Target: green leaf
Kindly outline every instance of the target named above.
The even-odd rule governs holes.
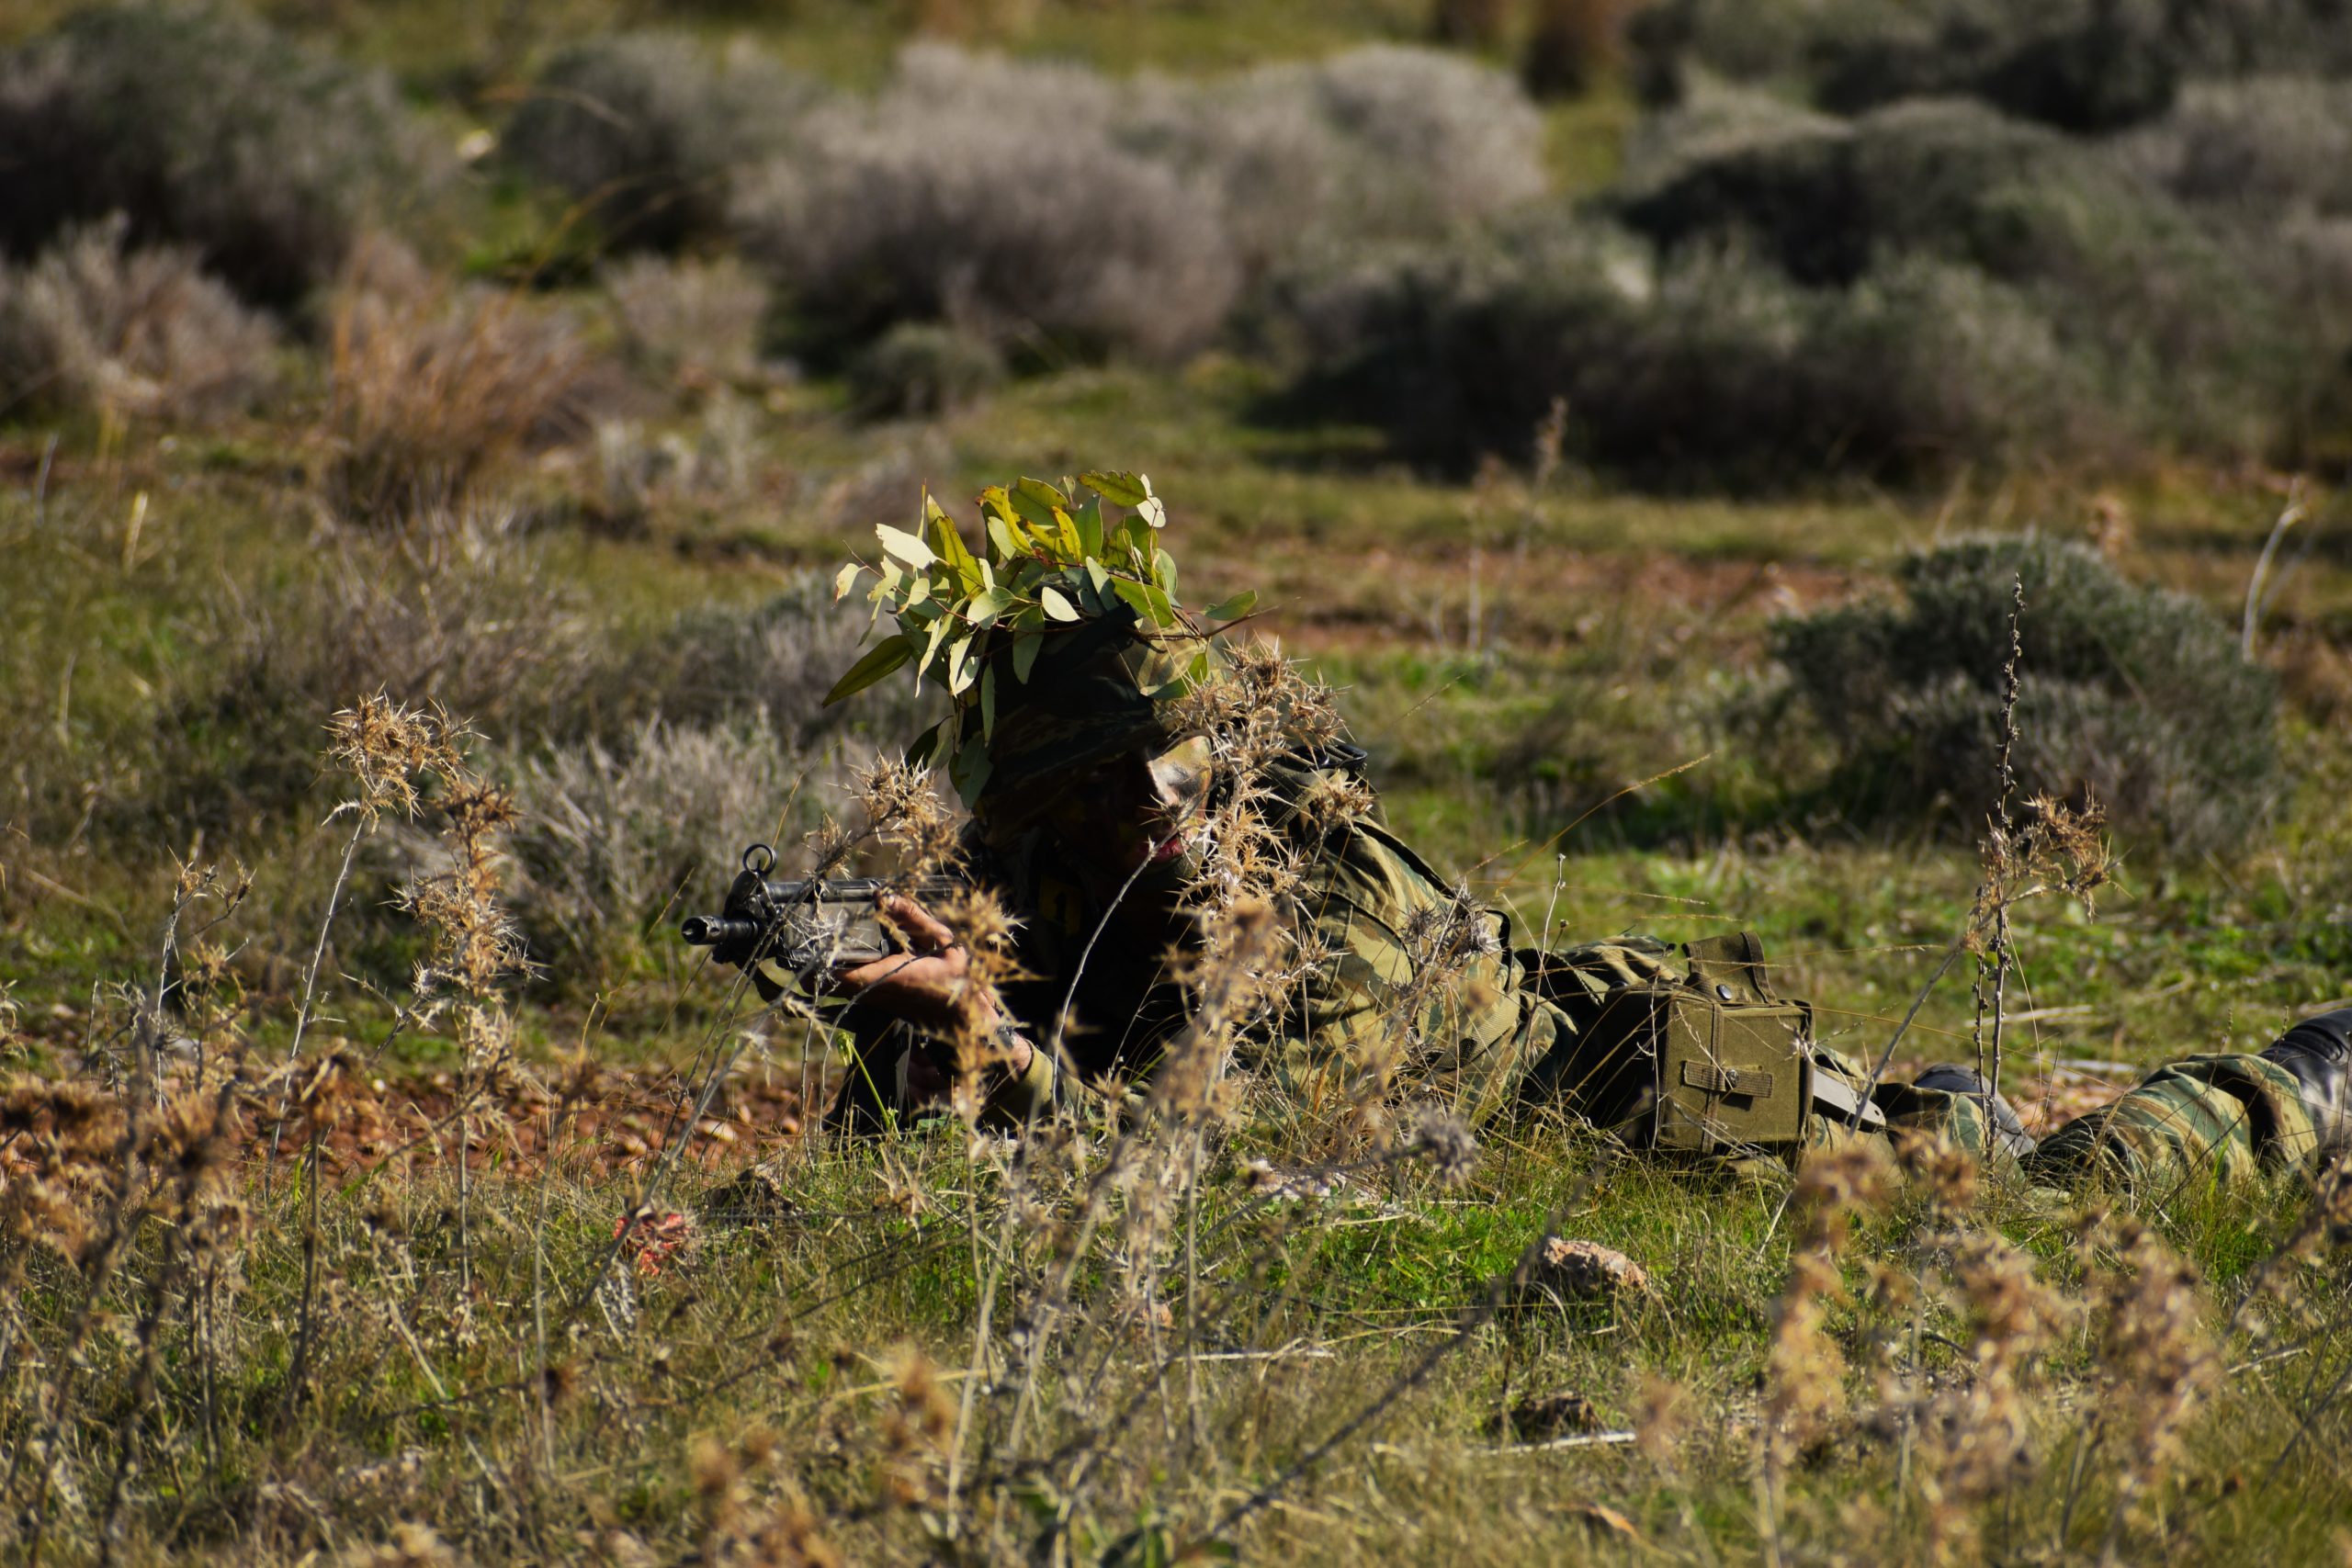
[[[1069,513],[1076,529],[1081,557],[1090,559],[1100,556],[1103,548],[1104,529],[1099,500],[1091,499]]]
[[[954,617],[943,614],[932,625],[917,667],[918,677],[929,669],[950,632],[957,624]]]
[[[1080,618],[1079,613],[1058,589],[1049,585],[1040,588],[1040,599],[1046,613],[1057,621],[1073,622]]]
[[[1148,496],[1135,510],[1134,515],[1154,531],[1163,527],[1168,520],[1164,502],[1157,496]]]
[[[926,729],[909,744],[904,754],[905,762],[910,767],[924,767],[931,763],[940,745],[946,720],[943,720]]]
[[[903,632],[892,635],[875,646],[840,679],[823,699],[822,705],[829,706],[877,682],[906,664],[914,655],[914,644]]]
[[[930,546],[915,535],[886,525],[876,525],[876,532],[886,551],[919,570],[928,569],[938,559]]]
[[[1255,590],[1246,590],[1207,608],[1205,614],[1209,618],[1221,621],[1229,621],[1247,615],[1253,609],[1257,600]]]
[[[1121,598],[1135,609],[1138,615],[1158,626],[1170,626],[1176,621],[1172,606],[1167,595],[1158,586],[1135,581],[1125,578],[1114,578],[1112,586]]]
[[[1001,564],[1019,559],[1029,553],[1027,546],[1012,525],[993,512],[986,519],[987,536],[994,549],[996,560]]]
[[[1153,571],[1155,580],[1171,604],[1177,597],[1177,568],[1171,554],[1163,549],[1156,551],[1153,559]]]
[[[842,568],[836,577],[835,583],[834,601],[837,604],[854,585],[858,576],[865,569],[860,563],[853,561]]]
[[[1044,639],[1043,632],[1032,630],[1017,635],[1012,647],[1012,666],[1016,681],[1026,684]]]
[[[1013,513],[1035,529],[1057,536],[1060,530],[1055,515],[1065,502],[1065,498],[1049,485],[1034,479],[1023,479],[1007,493],[1008,503]]]
[[[1094,471],[1080,475],[1080,482],[1103,498],[1121,506],[1132,508],[1139,505],[1150,496],[1148,481],[1135,474],[1124,472]]]
[[[975,629],[988,626],[1015,603],[1015,596],[1010,589],[1001,585],[994,585],[983,589],[970,599],[965,609],[966,618]]]
[[[923,499],[929,541],[957,582],[968,592],[978,589],[981,580],[978,562],[958,534],[954,522],[926,492]]]
[[[983,728],[983,744],[991,743],[996,717],[996,663],[992,660],[984,664],[980,681],[979,704]]]
[[[1085,569],[1091,585],[1098,595],[1109,590],[1110,574],[1099,561],[1090,558],[1085,562]]]
[[[971,685],[976,678],[979,668],[970,658],[975,639],[973,636],[967,635],[950,641],[946,657],[946,682],[951,696],[960,697]]]

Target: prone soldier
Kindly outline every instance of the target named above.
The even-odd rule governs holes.
[[[1203,857],[1238,795],[1288,868],[1276,911],[1310,959],[1234,1039],[1241,1065],[1280,1080],[1348,1072],[1404,1041],[1396,1079],[1448,1100],[1473,1123],[1547,1105],[1580,1116],[1642,1145],[1713,1155],[1798,1156],[1806,1148],[1911,1127],[2016,1161],[2036,1185],[2068,1185],[2097,1174],[2142,1189],[2312,1168],[2347,1145],[2352,1009],[2305,1019],[2260,1053],[2188,1055],[2037,1143],[1974,1072],[1950,1064],[1894,1084],[1816,1042],[1808,1008],[1777,996],[1758,943],[1742,932],[1679,947],[1636,937],[1551,953],[1525,944],[1507,912],[1476,906],[1390,829],[1363,773],[1363,753],[1325,733],[1260,747],[1243,778],[1200,690],[1222,678],[1204,622],[1177,607],[1147,480],[1090,474],[1092,500],[1032,482],[983,493],[990,545],[974,558],[927,501],[925,536],[882,535],[901,559],[885,560],[873,597],[899,612],[906,658],[885,644],[835,690],[841,695],[927,646],[918,674],[932,672],[939,615],[966,645],[939,661],[955,708],[942,728],[971,818],[962,837],[962,874],[991,891],[1012,919],[1013,978],[986,985],[957,935],[917,897],[881,895],[898,951],[839,952],[814,987],[852,999],[853,1066],[828,1118],[836,1126],[874,1127],[942,1105],[960,1066],[978,1083],[987,1119],[1018,1127],[1087,1087],[1147,1081],[1187,1022],[1192,1001],[1170,965],[1200,947]],[[805,889],[763,907],[769,883],[747,865],[729,913],[765,908],[766,923],[689,926],[774,997],[811,985],[809,964],[763,950],[780,907],[814,908]],[[1114,533],[1102,518],[1105,499],[1136,514]]]

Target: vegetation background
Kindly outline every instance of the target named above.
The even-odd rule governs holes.
[[[1841,1049],[1973,1060],[1996,973],[2007,1088],[2037,1124],[2075,1113],[2170,1055],[2260,1047],[2291,1017],[2352,998],[2351,750],[2352,27],[2329,0],[573,0],[90,6],[18,0],[0,14],[0,1553],[50,1561],[944,1561],[2334,1558],[2349,1538],[2347,1282],[2335,1185],[2142,1196],[2029,1194],[1941,1150],[1760,1183],[1644,1168],[1548,1122],[1459,1139],[1407,1111],[1340,1137],[1298,1108],[1215,1098],[1097,1115],[1018,1153],[954,1125],[847,1148],[808,1131],[835,1056],[811,1031],[745,1009],[673,939],[678,913],[717,902],[741,847],[860,819],[856,774],[927,719],[911,692],[819,709],[865,625],[831,604],[831,570],[932,490],[962,518],[980,483],[1108,466],[1151,475],[1196,603],[1257,588],[1262,629],[1332,686],[1405,836],[1552,941],[1754,929]],[[2119,863],[2097,909],[2036,897],[1980,852],[2007,760],[2024,797],[2099,800]],[[1994,886],[2008,934],[1955,964]],[[1641,1278],[1592,1266],[1568,1240],[1618,1248]]]

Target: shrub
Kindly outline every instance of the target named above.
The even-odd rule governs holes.
[[[1750,142],[1725,138],[1691,149],[1680,162],[1659,160],[1647,184],[1625,193],[1620,208],[1628,221],[1670,248],[1753,245],[1802,282],[1845,284],[1905,254],[1931,255],[1981,272],[2014,290],[2051,323],[2065,351],[2095,372],[2100,399],[2144,433],[2227,453],[2262,452],[2277,437],[2278,387],[2301,380],[2328,348],[2298,332],[2247,265],[2161,189],[2100,151],[1964,102],[1917,102],[1881,110],[1848,126],[1795,119],[1767,127]]]
[[[225,287],[198,269],[192,251],[176,247],[126,250],[127,221],[119,217],[104,223],[71,231],[28,269],[0,268],[0,409],[17,414],[107,409],[168,420],[198,418],[243,407],[267,387],[275,373],[276,334],[268,322],[242,306]]]
[[[484,288],[454,289],[433,284],[413,293],[388,292],[359,285],[341,289],[332,310],[328,423],[334,445],[325,476],[329,502],[343,515],[364,520],[388,519],[453,503],[494,466],[540,435],[583,425],[569,400],[582,383],[590,359],[571,322],[514,294]]]
[[[2177,93],[2184,62],[2177,40],[2170,35],[2161,0],[1939,0],[1928,6],[1889,6],[1874,3],[1833,9],[1811,33],[1809,51],[1821,104],[1841,112],[1857,112],[1907,98],[1968,93],[2020,117],[2077,131],[2109,131],[2162,115]]]
[[[2122,160],[2192,204],[2222,208],[2235,216],[2268,220],[2297,209],[2338,212],[2352,210],[2352,85],[2307,78],[2267,77],[2243,81],[2193,84],[2165,118],[2133,134],[2118,150]]]
[[[753,481],[758,454],[757,416],[741,399],[722,392],[707,400],[690,431],[651,434],[639,421],[616,418],[597,421],[594,433],[594,454],[602,493],[601,511],[604,523],[628,529],[646,522],[662,502],[677,497],[718,504],[743,500]]]
[[[738,219],[753,253],[775,269],[813,349],[841,351],[903,321],[943,321],[992,343],[1084,354],[1123,351],[1163,358],[1198,344],[1218,324],[1235,293],[1237,272],[1214,209],[1166,167],[1117,145],[1094,112],[1108,90],[1085,73],[1041,73],[1031,85],[1084,76],[1079,90],[1057,101],[989,91],[1012,67],[933,47],[910,51],[899,80],[872,104],[842,107],[809,121],[804,152],[767,166],[738,201]]]
[[[739,171],[781,152],[789,142],[794,124],[818,97],[814,85],[746,46],[718,56],[688,34],[646,31],[595,38],[571,46],[552,57],[504,131],[503,152],[519,168],[565,190],[588,207],[607,237],[616,244],[670,249],[723,228],[731,182]]]
[[[8,151],[0,186],[0,248],[22,257],[51,243],[68,225],[125,212],[133,243],[175,243],[194,247],[203,265],[253,300],[285,306],[334,275],[370,210],[432,171],[384,78],[358,74],[236,12],[145,4],[85,9],[0,60],[0,147]]]
[[[1130,96],[1115,124],[1123,142],[1170,165],[1215,203],[1244,271],[1253,277],[1306,249],[1336,250],[1376,240],[1419,237],[1494,216],[1544,190],[1542,118],[1510,78],[1491,68],[1422,50],[1375,47],[1352,51],[1317,64],[1273,64],[1200,86],[1149,83]]]
[[[510,737],[565,730],[579,721],[601,647],[570,597],[545,579],[509,513],[469,511],[421,515],[396,536],[328,528],[295,570],[255,590],[226,592],[194,626],[171,629],[194,650],[174,669],[158,703],[141,787],[104,803],[99,828],[114,834],[183,840],[191,831],[246,835],[314,802],[320,719],[379,689],[441,705],[457,716]]]
[[[1654,276],[1624,237],[1588,226],[1547,224],[1526,231],[1492,253],[1439,252],[1360,267],[1286,304],[1306,340],[1310,367],[1295,395],[1306,407],[1329,406],[1387,424],[1401,449],[1464,468],[1485,454],[1522,455],[1555,400],[1566,400],[1568,446],[1585,461],[1657,485],[1783,485],[1838,469],[1905,479],[1963,462],[2007,459],[2096,434],[2075,413],[2085,378],[2018,293],[1968,271],[1923,258],[1896,262],[1845,288],[1805,288],[1736,254],[1696,253]]]
[[[1779,625],[1774,648],[1797,693],[1824,727],[1838,756],[1845,791],[1857,815],[1937,819],[1954,832],[1975,833],[1995,799],[2013,581],[2025,585],[2015,773],[2020,795],[2066,796],[2086,786],[2120,826],[2190,852],[2233,843],[2261,821],[2279,788],[2273,677],[2240,658],[2229,634],[2192,600],[2132,584],[2087,547],[2031,536],[1968,541],[1910,558],[1899,571],[1904,603],[1849,605]]]
[[[761,329],[767,307],[767,287],[739,260],[729,256],[708,262],[639,255],[608,266],[602,276],[626,350],[639,366],[666,377],[690,381],[714,378],[741,381],[755,373]]]
[[[1544,191],[1542,116],[1505,74],[1471,62],[1424,50],[1376,45],[1344,51],[1313,69],[1314,101],[1356,154],[1340,198],[1352,209],[1346,230],[1351,235],[1414,233],[1431,223],[1451,224],[1488,217]]]
[[[865,417],[928,417],[955,412],[978,402],[1002,381],[1006,370],[1001,355],[989,344],[945,326],[909,321],[893,328],[858,353],[847,367],[852,403]]]
[[[497,769],[513,788],[523,817],[508,843],[518,871],[510,899],[535,960],[548,964],[560,981],[577,968],[599,970],[616,956],[625,941],[667,913],[674,921],[679,896],[716,908],[744,845],[814,827],[814,811],[797,822],[783,816],[797,797],[814,804],[820,795],[808,789],[809,766],[758,716],[736,724],[699,728],[650,719],[614,747],[594,739],[534,753],[510,754]]]

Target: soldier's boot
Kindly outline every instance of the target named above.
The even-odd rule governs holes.
[[[1934,1064],[1915,1081],[1917,1088],[1937,1090],[1977,1100],[1985,1109],[1993,1123],[1995,1134],[2002,1146],[2015,1158],[2022,1161],[2037,1148],[2037,1140],[2025,1130],[2012,1105],[1998,1092],[1990,1092],[1983,1078],[1972,1069],[1955,1063]]]
[[[2303,1105],[2312,1121],[2321,1157],[2331,1157],[2352,1146],[2352,1009],[2345,1009],[2303,1020],[2259,1054],[2260,1058],[2284,1070],[2296,1080]]]

